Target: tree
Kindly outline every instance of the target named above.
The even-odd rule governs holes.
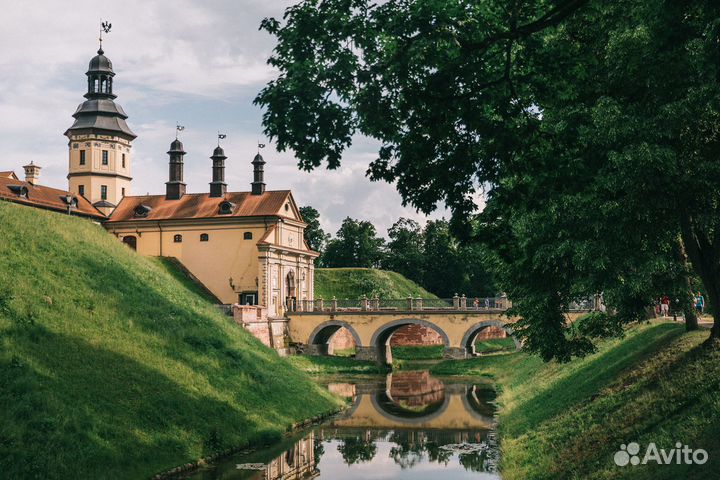
[[[307,227],[305,228],[304,237],[310,249],[311,249],[322,254],[325,246],[329,240],[330,236],[321,228],[319,219],[320,215],[318,211],[311,206],[304,206],[299,209],[304,221],[307,223]]]
[[[387,252],[383,264],[383,268],[397,272],[421,285],[423,284],[424,276],[424,259],[423,255],[424,245],[424,240],[422,228],[416,221],[405,218],[401,218],[388,229],[388,236],[390,240],[387,245]]]
[[[720,128],[719,3],[710,1],[627,0],[616,2],[581,0],[491,0],[484,3],[388,0],[379,4],[361,0],[308,0],[286,10],[285,23],[267,18],[261,26],[279,39],[270,62],[280,73],[257,97],[256,102],[266,108],[263,121],[266,133],[277,141],[278,149],[293,149],[302,168],[310,170],[325,162],[334,169],[356,133],[379,139],[382,145],[369,170],[370,178],[395,181],[404,200],[428,213],[442,200],[452,209],[454,232],[483,243],[490,251],[500,285],[509,293],[522,320],[516,330],[529,349],[549,358],[566,359],[592,351],[594,338],[615,333],[623,322],[638,320],[669,277],[682,284],[690,272],[700,276],[713,311],[720,309]],[[598,315],[578,326],[568,325],[562,313],[573,299],[602,292],[616,315]],[[473,196],[482,186],[488,203],[477,223],[465,221],[475,210]],[[718,344],[720,324],[716,319],[708,343]],[[690,262],[684,263],[675,252],[685,251]]]
[[[442,298],[449,298],[456,294],[463,294],[465,290],[465,269],[458,250],[458,242],[450,233],[449,223],[444,220],[429,221],[424,230],[424,253],[425,275],[424,287]]]
[[[362,267],[369,268],[379,266],[383,257],[384,239],[377,237],[375,226],[368,221],[360,221],[347,217],[343,222],[335,237],[328,242],[324,255],[324,265],[328,267]]]

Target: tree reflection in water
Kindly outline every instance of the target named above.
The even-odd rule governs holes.
[[[376,446],[373,438],[369,435],[363,436],[358,435],[344,438],[342,442],[338,447],[338,451],[341,453],[342,457],[346,464],[351,465],[358,463],[369,462],[374,458],[377,452],[377,446]]]

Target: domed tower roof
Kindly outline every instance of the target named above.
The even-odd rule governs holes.
[[[184,146],[180,140],[176,138],[171,144],[170,149],[167,153],[169,154],[172,153],[186,153],[184,150]]]
[[[266,163],[261,155],[258,152],[254,158],[252,162],[252,164],[264,164]]]
[[[136,136],[126,123],[127,116],[121,106],[113,102],[116,97],[113,93],[113,78],[115,74],[112,68],[112,62],[104,55],[104,51],[100,48],[97,55],[90,60],[88,72],[86,72],[88,85],[87,92],[84,96],[87,100],[79,105],[73,116],[75,120],[73,124],[64,134],[69,137],[74,134],[95,133],[118,135],[132,141]]]
[[[105,73],[114,76],[114,73],[112,67],[112,63],[104,54],[104,52],[101,47],[97,52],[98,54],[90,60],[87,74],[88,73]]]
[[[217,146],[214,150],[213,152],[213,156],[217,156],[218,157],[226,155],[224,153],[224,152],[223,148],[221,146]]]

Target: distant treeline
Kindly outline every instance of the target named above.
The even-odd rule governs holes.
[[[304,219],[309,224],[304,235],[310,248],[322,253],[315,265],[329,268],[349,267],[382,268],[400,273],[440,297],[447,298],[457,293],[472,296],[492,296],[497,293],[495,284],[480,246],[462,244],[451,234],[448,220],[428,221],[424,228],[416,221],[402,217],[387,231],[388,241],[378,235],[375,227],[372,223],[347,217],[334,237],[324,231],[320,226],[318,211],[309,205],[300,209]]]

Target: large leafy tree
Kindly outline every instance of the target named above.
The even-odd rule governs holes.
[[[380,4],[362,0],[307,0],[287,10],[283,22],[267,18],[261,26],[279,39],[270,63],[280,71],[255,100],[266,108],[263,124],[280,149],[294,149],[302,168],[336,167],[356,133],[374,137],[383,144],[368,170],[371,178],[395,181],[404,200],[429,213],[442,200],[453,210],[453,227],[457,233],[480,240],[492,250],[498,279],[514,300],[515,311],[524,318],[517,327],[528,348],[547,358],[566,359],[592,350],[593,337],[614,333],[623,322],[639,319],[653,298],[673,285],[686,285],[689,272],[700,276],[713,310],[720,310],[720,128],[720,4],[714,1],[628,0],[613,2],[582,0],[442,0],[389,0]],[[599,315],[580,326],[567,325],[563,312],[574,298],[603,292],[616,315]],[[483,188],[488,203],[478,222],[465,221],[475,210],[474,197]],[[720,337],[720,322],[711,329],[711,345]]]
[[[414,220],[405,218],[401,218],[388,229],[389,241],[387,245],[387,254],[383,261],[383,268],[397,272],[418,283],[423,285],[424,275],[424,240],[422,227]]]
[[[362,267],[369,268],[379,266],[384,254],[384,240],[378,236],[374,225],[367,221],[360,221],[347,217],[343,222],[335,237],[328,242],[323,257],[323,265],[329,267]]]
[[[320,224],[320,214],[313,206],[304,206],[299,209],[303,219],[307,224],[304,233],[304,237],[309,247],[313,250],[322,253],[329,239],[329,235],[322,228]]]

